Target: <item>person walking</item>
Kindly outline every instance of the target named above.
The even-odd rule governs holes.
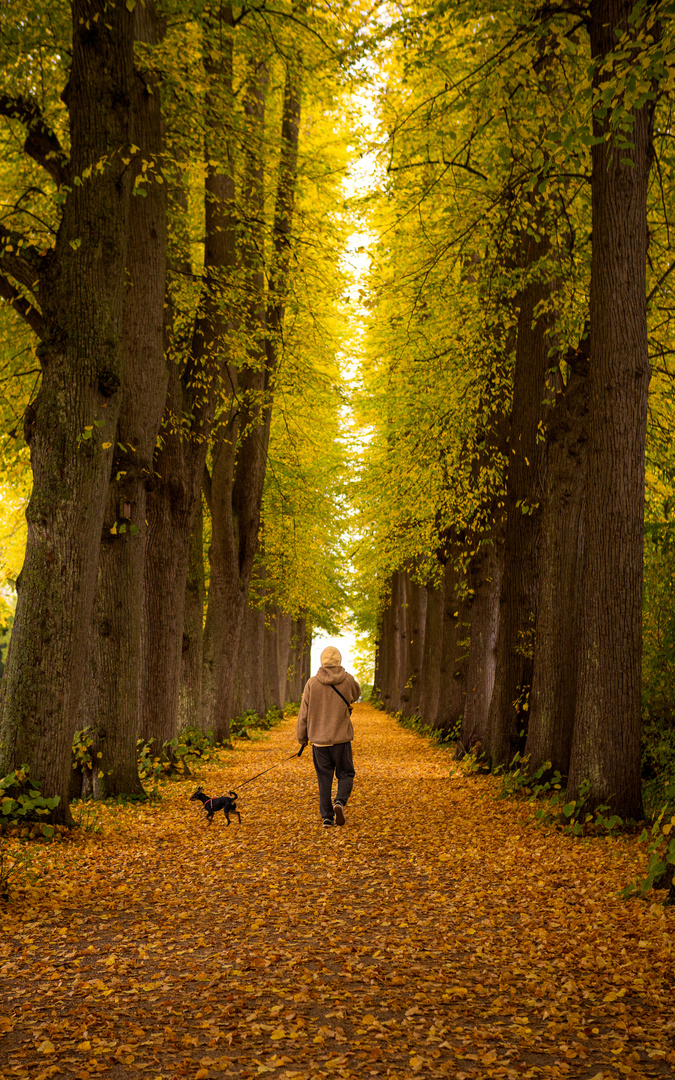
[[[354,731],[351,717],[352,705],[360,696],[360,687],[355,678],[341,666],[341,653],[333,646],[329,646],[321,652],[321,666],[315,676],[309,678],[304,689],[297,724],[297,740],[303,747],[311,740],[314,765],[318,780],[320,813],[325,828],[345,824],[345,807],[352,790],[355,773],[352,754],[352,742]],[[332,788],[334,775],[338,782],[336,798],[332,801]]]

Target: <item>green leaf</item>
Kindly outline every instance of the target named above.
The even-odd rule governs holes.
[[[54,836],[54,830],[53,826],[46,824],[42,824],[41,827],[42,835],[48,838]]]

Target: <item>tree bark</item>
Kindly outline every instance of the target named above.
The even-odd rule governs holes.
[[[232,402],[232,411],[222,439],[214,449],[211,572],[207,618],[213,658],[213,726],[219,740],[228,737],[233,701],[234,679],[232,658],[237,656],[252,569],[259,544],[260,517],[272,413],[274,377],[279,361],[290,253],[290,236],[294,210],[300,113],[299,75],[290,60],[287,67],[282,118],[281,149],[274,218],[274,254],[266,310],[263,306],[264,274],[260,253],[264,245],[255,243],[253,234],[241,247],[242,264],[250,283],[248,330],[251,362],[237,374],[238,399]],[[247,109],[254,136],[247,171],[247,205],[254,220],[264,215],[262,132],[267,72],[263,65],[256,65],[249,81]]]
[[[400,571],[395,571],[390,577],[386,606],[382,613],[378,647],[379,663],[378,675],[380,682],[380,698],[383,708],[389,711],[395,711],[397,699],[397,689],[400,679],[400,608],[399,604],[400,584]]]
[[[470,561],[468,571],[468,581],[470,592],[470,638],[467,664],[465,705],[459,740],[460,751],[467,752],[479,743],[484,746],[487,738],[489,709],[493,691],[496,667],[496,647],[499,622],[499,601],[501,589],[501,539],[496,528],[492,537],[486,539]]]
[[[245,608],[239,651],[239,658],[235,675],[232,716],[237,718],[250,710],[261,716],[265,715],[264,674],[265,623],[265,611],[251,606],[250,601]]]
[[[303,661],[307,619],[303,614],[300,618],[292,620],[291,629],[291,640],[289,654],[289,665],[286,696],[288,702],[298,703],[301,699],[304,687],[303,674]]]
[[[61,798],[53,819],[69,821],[68,799],[72,740],[77,721],[89,637],[104,509],[121,398],[122,358],[121,325],[126,257],[130,178],[122,157],[130,144],[130,107],[133,73],[133,19],[124,4],[108,5],[101,0],[72,0],[73,41],[70,80],[64,95],[69,112],[71,149],[70,176],[82,179],[68,191],[53,251],[41,263],[40,295],[45,333],[39,352],[44,377],[37,398],[26,413],[26,435],[31,451],[33,489],[27,511],[28,533],[25,561],[18,585],[18,602],[4,680],[0,738],[0,767],[4,773],[26,762],[45,795]],[[102,159],[108,164],[100,171],[93,168]]]
[[[653,153],[652,141],[654,100],[632,111],[633,125],[629,145],[620,148],[609,133],[610,116],[594,115],[594,134],[599,141],[592,149],[592,261],[591,265],[588,477],[584,569],[581,607],[580,658],[577,706],[568,787],[569,798],[577,798],[582,781],[589,780],[588,809],[608,802],[621,817],[639,819],[642,815],[639,730],[641,705],[642,593],[646,422],[650,373],[646,322],[647,188]],[[595,0],[591,5],[591,54],[600,59],[616,47],[616,30],[628,30],[632,4],[626,0]],[[599,68],[594,80],[596,88],[613,74]],[[632,31],[637,37],[645,32],[639,22]]]
[[[395,713],[400,711],[401,707],[402,694],[406,676],[407,642],[408,634],[408,615],[406,601],[406,574],[404,570],[398,570],[394,578],[391,601],[394,612],[394,639],[392,643],[394,662],[390,677],[389,698],[388,709]]]
[[[537,307],[551,302],[551,281],[534,279],[525,287],[519,298],[519,305],[506,497],[506,516],[495,679],[488,720],[488,749],[492,766],[506,765],[523,745],[521,732],[527,723],[528,698],[532,680],[533,640],[538,598],[540,511],[545,475],[545,447],[538,437],[541,425],[546,418],[547,373],[551,365],[549,358],[551,315],[537,313]],[[526,234],[521,239],[520,258],[524,267],[531,269],[546,252],[547,242]]]
[[[203,537],[203,507],[200,501],[191,535],[186,586],[179,699],[179,729],[192,728],[202,729],[203,718],[201,696],[203,652],[203,627],[205,592]]]
[[[588,356],[577,355],[572,361],[573,369],[565,389],[559,394],[547,434],[547,472],[542,514],[540,591],[536,630],[533,675],[526,751],[530,770],[537,771],[549,760],[552,773],[558,771],[564,776],[568,775],[576,704],[579,629],[579,608],[583,570],[588,424],[587,392]]]
[[[207,80],[205,158],[207,162],[205,185],[205,240],[204,281],[189,355],[181,368],[170,362],[165,428],[154,462],[158,480],[148,501],[148,542],[146,547],[140,722],[140,736],[155,743],[155,752],[178,733],[180,681],[186,588],[191,535],[200,502],[207,452],[214,419],[217,385],[224,363],[223,354],[230,324],[225,302],[228,295],[228,277],[235,260],[234,179],[230,118],[232,106],[233,24],[231,5],[223,4],[205,26],[210,36],[205,65]]]
[[[425,724],[431,725],[437,716],[440,690],[440,676],[443,648],[443,619],[445,600],[445,576],[444,574],[438,586],[427,590],[427,597],[424,644],[420,685],[419,710]]]
[[[264,643],[263,676],[265,711],[272,708],[281,708],[279,654],[277,646],[277,621],[279,616],[276,608],[266,609],[265,616]]]
[[[302,671],[301,682],[303,691],[306,683],[312,674],[311,667],[311,653],[313,634],[313,629],[310,625],[306,625],[302,664]]]
[[[132,172],[135,193],[130,203],[127,272],[123,319],[122,396],[100,549],[97,587],[92,624],[91,655],[82,701],[80,724],[90,726],[93,737],[93,791],[95,798],[145,793],[137,771],[137,748],[141,639],[148,484],[152,483],[153,456],[166,395],[167,375],[164,350],[167,218],[166,187],[161,177],[162,117],[160,80],[153,71],[139,70],[135,74],[132,103],[132,141],[139,149]],[[136,40],[156,45],[160,38],[155,4],[150,1],[134,9]],[[152,165],[144,174],[141,162]]]
[[[407,617],[407,624],[405,648],[405,667],[401,697],[401,708],[405,716],[413,716],[418,712],[420,695],[422,664],[423,660],[427,601],[427,589],[412,579],[410,573],[405,573],[405,590]]]
[[[450,732],[463,714],[466,686],[466,676],[468,649],[468,636],[467,599],[462,594],[463,574],[457,567],[453,559],[449,558],[445,566],[444,575],[445,580],[442,616],[441,650],[438,680],[438,691],[436,711],[427,718],[427,722],[436,729]]]
[[[283,711],[287,701],[287,689],[291,644],[292,623],[290,615],[279,613],[277,617],[276,635],[277,659],[279,678],[279,693],[280,707]]]

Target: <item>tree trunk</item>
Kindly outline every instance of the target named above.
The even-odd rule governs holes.
[[[290,615],[278,613],[277,618],[276,634],[277,662],[279,677],[279,692],[280,708],[283,709],[287,701],[287,686],[290,656],[292,624]]]
[[[293,620],[291,626],[291,638],[286,698],[288,702],[298,703],[301,699],[304,687],[303,674],[303,658],[305,645],[306,627],[306,616],[302,615],[299,619]]]
[[[264,270],[260,253],[264,245],[253,235],[242,244],[242,264],[251,287],[248,320],[250,364],[238,373],[239,399],[233,402],[230,421],[218,446],[214,447],[211,570],[208,618],[213,655],[213,727],[219,739],[228,737],[234,690],[233,657],[237,656],[252,569],[259,544],[260,517],[272,413],[274,376],[278,366],[284,315],[296,181],[300,109],[298,74],[289,61],[286,78],[282,122],[281,152],[274,218],[274,256],[267,306],[263,311]],[[255,136],[247,170],[248,200],[252,219],[263,219],[264,208],[262,138],[267,70],[258,64],[249,81],[247,108]]]
[[[234,687],[232,718],[242,715],[251,710],[261,717],[265,714],[264,675],[265,621],[265,612],[247,604],[244,615]]]
[[[179,697],[179,729],[192,728],[202,729],[202,717],[201,688],[203,653],[203,627],[205,592],[203,539],[203,507],[200,500],[190,542],[185,601],[181,674]]]
[[[265,712],[272,708],[281,708],[280,687],[279,652],[277,646],[277,623],[279,615],[275,608],[269,608],[265,614],[264,645],[263,671]]]
[[[25,560],[18,584],[18,601],[4,680],[0,735],[0,769],[5,773],[26,763],[44,795],[61,798],[53,819],[69,821],[68,798],[73,733],[76,727],[89,639],[102,524],[121,398],[122,356],[121,328],[126,257],[130,179],[122,153],[130,144],[130,107],[133,73],[133,18],[123,3],[111,7],[101,0],[72,0],[73,47],[70,77],[65,96],[70,116],[71,174],[83,180],[68,190],[54,249],[41,263],[40,295],[45,331],[39,354],[44,376],[37,398],[26,412],[26,439],[30,446],[34,485],[27,511],[28,533]],[[100,160],[106,160],[106,168],[91,171]]]
[[[148,502],[148,541],[146,550],[140,721],[140,736],[155,743],[155,753],[179,731],[179,696],[186,589],[191,535],[200,502],[208,447],[214,416],[217,384],[221,373],[223,346],[227,340],[229,325],[224,303],[227,274],[234,265],[235,225],[233,215],[234,181],[230,134],[233,53],[231,4],[224,4],[208,29],[214,36],[214,48],[205,64],[207,78],[206,113],[205,248],[204,279],[190,352],[181,371],[175,363],[170,363],[165,429],[156,454],[155,469],[157,480]],[[185,427],[177,427],[174,417],[185,418]]]
[[[633,125],[629,143],[621,147],[609,134],[610,117],[594,116],[594,134],[599,142],[592,149],[592,261],[591,266],[588,478],[584,570],[582,589],[578,694],[568,790],[569,798],[577,798],[582,781],[589,780],[588,808],[607,803],[624,818],[641,818],[640,747],[643,539],[646,423],[650,373],[646,322],[647,184],[653,155],[652,140],[654,99],[632,111]],[[634,5],[626,0],[596,0],[591,6],[591,56],[600,58],[617,47],[616,29],[630,30],[628,19]],[[601,68],[594,79],[596,87],[613,76]],[[630,31],[637,36],[646,33],[639,23]]]
[[[303,691],[306,683],[312,674],[311,666],[311,654],[313,634],[313,629],[310,625],[306,625],[302,664],[302,668],[301,683]]]
[[[587,393],[588,357],[577,356],[566,390],[559,395],[548,430],[547,472],[542,514],[540,591],[536,633],[527,747],[530,770],[536,771],[549,760],[553,772],[558,771],[565,777],[569,770],[576,700],[579,629],[579,609],[583,568],[588,422]]]
[[[462,724],[459,737],[460,751],[467,752],[479,743],[484,746],[487,738],[489,709],[493,691],[496,667],[495,647],[497,642],[499,619],[499,602],[501,587],[501,540],[496,529],[494,536],[485,540],[477,552],[470,560],[468,571],[468,581],[470,592],[470,637],[467,663],[466,694]]]
[[[508,764],[516,752],[523,747],[521,732],[527,722],[528,698],[532,679],[533,639],[538,597],[540,510],[545,473],[545,448],[538,438],[541,423],[546,419],[547,373],[551,365],[549,357],[551,316],[539,313],[535,318],[538,306],[550,302],[552,287],[548,280],[533,280],[520,295],[510,433],[506,501],[506,518],[497,643],[495,679],[489,714],[488,748],[492,766]],[[529,236],[521,237],[523,266],[531,269],[539,258],[546,254],[546,241]]]
[[[397,690],[400,678],[400,608],[399,604],[400,584],[400,571],[395,571],[390,578],[387,602],[382,614],[378,649],[379,653],[380,698],[384,709],[395,712],[397,697]]]
[[[401,697],[406,679],[406,670],[408,627],[408,615],[406,601],[406,574],[405,570],[399,570],[394,577],[395,593],[392,589],[392,605],[394,609],[395,629],[395,636],[392,645],[394,657],[394,667],[391,673],[389,699],[389,710],[395,713],[401,710]]]
[[[444,600],[443,604],[442,643],[439,671],[437,706],[435,714],[428,717],[427,722],[436,729],[450,731],[463,715],[466,686],[466,676],[468,649],[468,601],[462,594],[463,573],[457,569],[453,559],[449,558],[445,566]]]
[[[167,373],[164,352],[167,216],[166,185],[161,183],[162,115],[159,78],[150,70],[136,72],[132,103],[132,141],[140,149],[131,174],[137,192],[130,204],[126,287],[123,318],[122,397],[102,534],[91,642],[92,652],[82,700],[80,724],[90,726],[93,737],[93,791],[96,798],[145,793],[137,772],[137,741],[146,523],[147,485],[152,475],[153,456],[166,395]],[[159,41],[156,9],[151,1],[134,9],[136,40],[153,44]],[[154,166],[143,174],[141,160]]]
[[[437,587],[427,590],[427,599],[424,644],[420,685],[419,710],[425,724],[430,725],[434,722],[438,712],[440,685],[440,677],[443,649],[443,619],[445,600],[445,574]]]
[[[406,716],[413,716],[418,712],[420,696],[420,682],[424,649],[425,627],[427,600],[427,589],[413,580],[408,572],[405,576],[405,585],[407,616],[407,629],[404,682],[401,694],[401,709]]]

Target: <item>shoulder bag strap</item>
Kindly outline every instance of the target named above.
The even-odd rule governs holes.
[[[352,710],[352,705],[340,692],[335,685],[329,684],[332,690],[334,690],[347,706],[351,716]]]

